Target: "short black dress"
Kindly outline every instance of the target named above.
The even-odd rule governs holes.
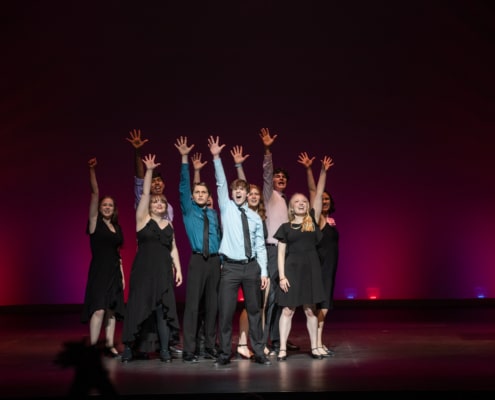
[[[95,230],[91,235],[87,229],[90,239],[90,245],[92,257],[90,263],[83,307],[81,318],[81,323],[88,323],[93,313],[97,310],[114,310],[116,320],[122,320],[125,312],[124,293],[122,282],[122,275],[120,267],[120,248],[123,242],[123,235],[120,225],[114,224],[116,232],[112,232],[103,220],[103,216],[99,212],[97,219]]]
[[[279,306],[296,307],[306,304],[315,304],[321,302],[325,299],[325,294],[322,282],[322,273],[320,261],[317,249],[318,244],[322,238],[322,234],[317,224],[315,222],[315,231],[311,232],[301,232],[300,225],[293,225],[289,222],[281,225],[273,237],[279,241],[287,244],[285,263],[285,275],[289,281],[290,285],[287,294],[277,287],[276,300]],[[314,210],[310,211],[314,222]]]
[[[323,237],[318,247],[318,250],[322,267],[322,276],[324,289],[326,297],[324,301],[318,304],[318,308],[329,309],[334,309],[334,291],[338,260],[339,250],[339,233],[336,227],[326,223],[322,230]]]
[[[161,230],[155,220],[151,219],[144,228],[137,232],[138,248],[132,266],[129,284],[129,292],[122,334],[122,342],[129,343],[145,340],[144,333],[149,334],[148,320],[153,317],[155,312],[159,312],[171,327],[178,326],[174,288],[173,266],[171,252],[174,231],[170,224]]]

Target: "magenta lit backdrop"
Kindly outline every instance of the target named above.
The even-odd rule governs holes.
[[[92,6],[68,6],[64,1],[8,5],[6,31],[0,41],[5,49],[2,82],[2,158],[0,305],[82,304],[90,255],[85,229],[89,203],[88,158],[98,157],[97,174],[101,193],[116,197],[125,238],[123,257],[127,281],[135,251],[133,188],[133,149],[124,138],[136,127],[150,140],[143,150],[157,155],[166,184],[165,193],[175,210],[174,227],[185,277],[190,250],[181,219],[178,192],[180,157],[173,143],[184,134],[208,162],[201,175],[214,191],[213,169],[206,139],[217,134],[226,145],[222,156],[229,179],[235,176],[230,147],[240,144],[249,155],[245,168],[250,181],[261,184],[263,147],[258,135],[262,126],[279,135],[273,148],[275,166],[283,166],[291,172],[288,193],[307,192],[304,169],[296,160],[302,150],[316,157],[315,173],[324,154],[332,156],[336,165],[330,170],[327,185],[336,201],[335,219],[341,236],[335,299],[460,299],[495,296],[495,240],[494,121],[494,52],[488,21],[493,17],[493,7],[477,1],[462,5],[430,5],[426,2],[380,7],[366,3],[358,10],[331,1],[318,8],[311,2],[301,8],[256,2],[222,11],[212,6],[192,12],[178,5],[99,5],[97,14]],[[178,301],[184,300],[185,284],[177,290]]]

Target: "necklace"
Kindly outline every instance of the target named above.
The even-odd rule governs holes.
[[[296,230],[300,229],[302,224],[301,223],[297,224],[295,224],[291,222],[290,225],[291,228],[295,230]]]

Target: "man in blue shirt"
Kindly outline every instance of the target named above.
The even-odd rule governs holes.
[[[198,357],[195,353],[196,349],[198,326],[200,318],[200,305],[204,321],[205,348],[204,353],[205,358],[217,359],[218,354],[216,348],[216,327],[218,307],[218,288],[221,264],[219,256],[220,230],[217,213],[213,208],[207,207],[211,192],[205,182],[194,182],[191,188],[188,156],[194,145],[188,146],[186,137],[179,137],[175,145],[181,155],[181,163],[179,192],[181,209],[186,232],[191,246],[192,252],[188,267],[185,305],[183,321],[183,362],[198,363]],[[205,224],[207,229],[207,242],[204,243],[204,230]]]
[[[219,321],[220,353],[216,361],[216,365],[225,365],[229,363],[232,352],[232,323],[237,304],[237,298],[239,287],[243,289],[246,310],[248,314],[249,328],[249,337],[254,354],[254,362],[269,366],[271,363],[264,353],[263,333],[261,321],[261,299],[259,294],[268,284],[267,257],[265,243],[263,225],[261,217],[247,206],[247,197],[249,186],[245,180],[237,179],[230,185],[232,200],[230,197],[224,169],[220,158],[220,154],[225,145],[219,145],[219,138],[209,137],[208,144],[213,158],[218,194],[218,203],[220,211],[222,227],[222,237],[219,251],[222,256],[223,262],[220,279],[219,294]],[[247,219],[250,250],[244,247],[245,239],[242,218],[242,214],[246,215]]]

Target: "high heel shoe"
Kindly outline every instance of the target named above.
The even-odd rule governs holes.
[[[249,349],[247,344],[238,344],[237,347],[236,358],[239,359],[246,359],[248,360],[253,359],[254,356],[253,355]],[[247,356],[239,351],[239,347],[244,348],[244,347],[247,349],[249,356]]]
[[[113,346],[109,347],[105,347],[104,351],[104,355],[111,358],[118,358],[120,355],[116,348]]]
[[[313,359],[319,359],[319,360],[323,359],[323,356],[322,355],[318,353],[319,354],[315,354],[314,351],[318,351],[318,348],[314,348],[312,349],[311,350],[311,355]]]
[[[280,349],[277,356],[277,360],[278,362],[282,361],[286,361],[287,359],[287,351],[282,349]],[[283,352],[286,355],[281,356],[280,354]]]
[[[326,349],[324,348],[326,347],[319,347],[318,350],[319,350],[321,355],[325,358],[326,357],[333,357],[335,355],[333,351]]]
[[[327,348],[327,346],[323,345],[322,348],[324,352],[325,352],[331,357],[335,356],[335,352],[334,351]]]

